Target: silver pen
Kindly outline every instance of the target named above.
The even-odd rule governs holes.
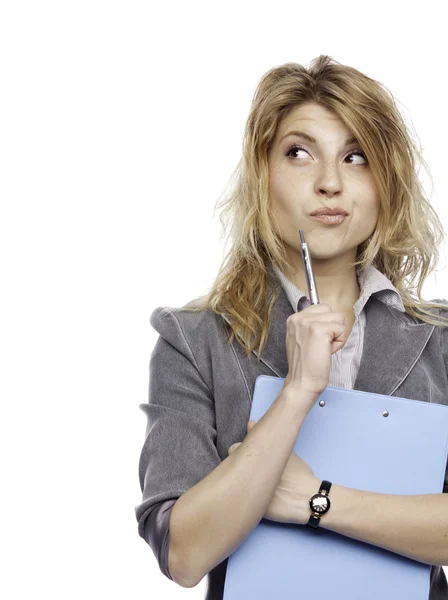
[[[312,268],[311,259],[309,252],[308,246],[305,240],[304,235],[302,230],[299,230],[301,241],[301,250],[302,254],[309,293],[309,297],[311,304],[319,304],[319,300],[316,285]]]

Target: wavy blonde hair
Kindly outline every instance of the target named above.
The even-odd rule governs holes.
[[[278,295],[278,287],[268,296],[268,265],[273,262],[290,280],[294,277],[281,239],[275,232],[268,197],[269,183],[268,156],[280,122],[293,108],[306,103],[318,103],[339,117],[360,142],[377,184],[380,195],[380,208],[376,231],[358,247],[356,260],[351,266],[368,267],[371,263],[390,280],[400,293],[407,314],[428,324],[448,326],[448,319],[433,314],[432,309],[441,307],[448,300],[422,301],[421,290],[425,279],[434,270],[439,258],[438,246],[445,237],[441,221],[431,206],[419,181],[415,164],[420,163],[429,171],[407,128],[393,97],[386,87],[350,66],[343,65],[326,55],[321,55],[312,61],[308,69],[298,63],[287,63],[269,70],[261,79],[255,92],[246,124],[241,158],[215,208],[222,208],[220,219],[224,233],[231,222],[227,238],[231,238],[232,244],[208,293],[175,310],[198,311],[208,309],[219,315],[226,314],[232,323],[229,342],[236,338],[249,355],[257,347],[260,356],[266,343],[271,309]]]

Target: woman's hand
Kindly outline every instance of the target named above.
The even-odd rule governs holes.
[[[320,482],[314,474],[310,466],[292,451],[280,480],[278,483],[270,503],[264,516],[265,519],[286,523],[305,524],[308,522],[311,512],[309,504],[309,498],[318,491]],[[230,445],[228,453],[232,454],[242,442]],[[254,426],[255,421],[249,421],[247,427],[247,433]]]
[[[287,326],[286,345],[288,364],[288,372],[280,393],[294,402],[300,403],[308,413],[328,384],[332,354],[344,346],[347,339],[345,331],[345,314],[341,312],[332,312],[329,303],[320,303],[306,308],[289,316],[286,322]],[[266,512],[264,518],[280,522],[306,524],[310,515],[309,498],[318,491],[320,481],[307,463],[292,451]],[[240,442],[230,446],[229,455],[239,447]],[[250,420],[247,427],[248,433],[255,422]]]
[[[345,331],[345,314],[341,312],[332,312],[329,304],[325,303],[311,305],[299,312],[290,315],[286,321],[287,328],[286,345],[288,364],[288,372],[281,391],[296,397],[298,402],[304,402],[308,411],[313,406],[317,397],[324,391],[328,384],[331,364],[331,355],[343,347],[347,339]]]

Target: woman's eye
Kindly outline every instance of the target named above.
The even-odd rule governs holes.
[[[293,158],[295,157],[291,157],[291,152],[293,151],[297,151],[301,150],[308,153],[303,147],[295,145],[294,145],[289,148],[290,149],[286,152],[286,156]]]
[[[354,151],[348,154],[347,157],[350,156],[361,156],[364,160],[366,162],[357,164],[367,164],[367,159],[365,155],[361,150],[356,150],[358,151]]]
[[[291,158],[293,159],[297,157],[291,156],[292,151],[303,151],[309,154],[309,152],[303,147],[298,145],[294,145],[290,147],[286,153],[286,156]],[[363,164],[367,164],[367,159],[364,153],[360,150],[356,150],[354,151],[349,153],[346,157],[347,158],[351,156],[360,156],[364,159],[365,163],[353,163],[353,162],[350,164],[358,164],[362,165]]]

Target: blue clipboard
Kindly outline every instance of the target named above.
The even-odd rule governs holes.
[[[448,406],[350,389],[327,386],[310,410],[299,432],[294,451],[308,463],[317,477],[348,487],[389,494],[429,494],[442,493],[448,454]],[[305,525],[282,523],[263,519],[242,544],[229,556],[224,588],[224,600],[271,600],[276,597],[285,600],[308,600],[325,593],[335,600],[395,600],[400,597],[409,600],[428,600],[431,566],[384,549],[323,528],[315,531]],[[256,381],[249,419],[258,421],[273,403],[284,383],[284,378],[261,375]]]

